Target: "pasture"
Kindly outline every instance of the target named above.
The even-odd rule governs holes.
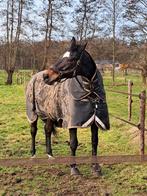
[[[69,167],[60,165],[50,165],[47,167],[41,167],[37,166],[28,168],[24,167],[0,167],[0,195],[86,195],[112,195],[147,195],[147,165],[120,164],[118,165],[102,165],[103,176],[100,178],[93,177],[90,170],[90,165],[81,165],[80,168],[82,176],[70,176]],[[0,158],[13,158],[30,157],[30,147],[31,141],[29,124],[26,118],[25,109],[25,84],[17,85],[16,82],[16,74],[14,77],[14,83],[11,87],[4,84],[5,78],[5,73],[1,71],[0,74],[0,150]],[[107,132],[99,130],[99,155],[139,154],[139,137],[136,128],[117,120],[110,116],[111,130]],[[127,119],[127,95],[122,95],[113,93],[106,90],[109,112],[116,115]],[[53,137],[53,155],[67,156],[70,154],[68,130],[58,129],[58,133],[56,137]],[[78,132],[79,146],[77,152],[77,156],[91,155],[90,129],[79,129]],[[42,157],[46,156],[45,151],[45,141],[42,122],[39,120],[39,130],[36,138],[37,150],[37,156]],[[128,75],[126,79],[130,79],[134,82],[133,93],[140,93],[142,88],[141,80],[140,76],[133,75],[133,76]],[[139,99],[134,97],[133,100],[133,114],[132,121],[137,124],[139,120]],[[105,89],[110,88],[111,80],[111,76],[107,73],[104,77]],[[127,92],[127,86],[115,86],[113,89]],[[117,75],[117,83],[121,83],[124,79],[122,75]]]

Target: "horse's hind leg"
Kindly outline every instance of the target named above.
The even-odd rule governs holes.
[[[71,128],[73,129],[69,129],[70,139],[70,144],[71,152],[71,156],[76,156],[76,151],[78,144],[77,133],[77,129],[75,128]],[[80,173],[77,167],[76,168],[76,163],[74,163],[70,165],[71,167],[71,175],[79,175]]]
[[[45,120],[44,130],[45,130],[46,144],[46,153],[47,153],[49,158],[52,158],[53,154],[52,154],[51,139],[51,135],[54,130],[53,121],[49,119]]]
[[[98,129],[95,123],[93,123],[91,127],[91,135],[92,149],[92,156],[97,156],[98,139]],[[101,169],[98,163],[94,163],[93,161],[92,166],[92,173],[98,176],[102,175],[101,174]]]
[[[32,123],[31,124],[31,134],[32,140],[31,147],[31,151],[32,157],[35,156],[36,151],[35,146],[35,139],[37,132],[37,121],[39,119],[35,119],[37,120],[35,121]]]

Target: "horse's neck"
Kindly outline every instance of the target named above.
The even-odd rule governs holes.
[[[93,71],[89,70],[85,70],[87,71],[83,72],[83,74],[80,74],[89,80],[90,81],[91,81],[96,71],[96,69],[91,70]]]
[[[96,71],[96,67],[95,63],[89,54],[86,52],[85,57],[84,55],[83,61],[81,65],[81,68],[80,73],[81,71],[80,75],[85,77],[86,78],[91,81],[92,78]]]

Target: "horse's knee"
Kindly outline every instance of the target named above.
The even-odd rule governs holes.
[[[98,129],[95,124],[92,126],[91,127],[91,139],[92,143],[94,146],[98,144]]]
[[[31,134],[32,136],[36,136],[37,130],[37,124],[36,123],[32,123],[31,126]]]
[[[93,138],[92,136],[92,147],[94,151],[97,151],[98,143],[98,136],[96,134]]]
[[[45,132],[46,136],[50,136],[53,128],[53,122],[52,121],[48,119],[49,120],[46,120],[44,127]]]
[[[31,151],[32,156],[34,156],[36,152],[35,145],[35,139],[37,131],[37,121],[33,122],[35,123],[31,123],[31,132],[30,130],[32,138]]]
[[[94,134],[93,136],[92,134],[92,138],[91,141],[92,139],[92,144],[95,145],[99,144],[98,143],[98,134]]]
[[[76,130],[70,130],[70,146],[71,150],[75,151],[76,150],[78,145],[77,132]]]
[[[96,125],[94,123],[91,127],[91,135],[92,149],[92,155],[95,155],[93,156],[97,155],[98,140],[98,129]]]
[[[78,145],[78,141],[76,137],[75,139],[71,139],[70,142],[70,147],[72,150],[76,150]]]
[[[78,145],[78,141],[76,137],[74,138],[70,138],[70,143],[71,155],[74,156],[76,155],[76,150]]]

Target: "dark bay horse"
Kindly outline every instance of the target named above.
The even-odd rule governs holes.
[[[98,136],[98,128],[106,130],[110,128],[109,122],[109,118],[103,82],[100,72],[97,69],[95,63],[89,53],[85,49],[86,45],[81,45],[77,44],[75,38],[72,38],[70,47],[69,49],[56,64],[52,66],[47,70],[35,74],[31,80],[28,84],[26,91],[26,96],[27,116],[31,126],[31,133],[32,139],[31,152],[33,157],[36,153],[35,146],[35,138],[37,131],[37,121],[39,116],[44,122],[44,127],[46,139],[46,151],[49,157],[53,156],[52,152],[51,143],[51,135],[54,131],[54,127],[61,127],[69,129],[70,141],[71,155],[76,157],[76,150],[78,145],[77,132],[77,128],[87,127],[91,127],[92,156],[97,156]],[[98,176],[101,172],[99,165],[95,163],[96,164],[92,164],[92,171]],[[76,164],[71,164],[71,174],[75,175],[80,174]]]

